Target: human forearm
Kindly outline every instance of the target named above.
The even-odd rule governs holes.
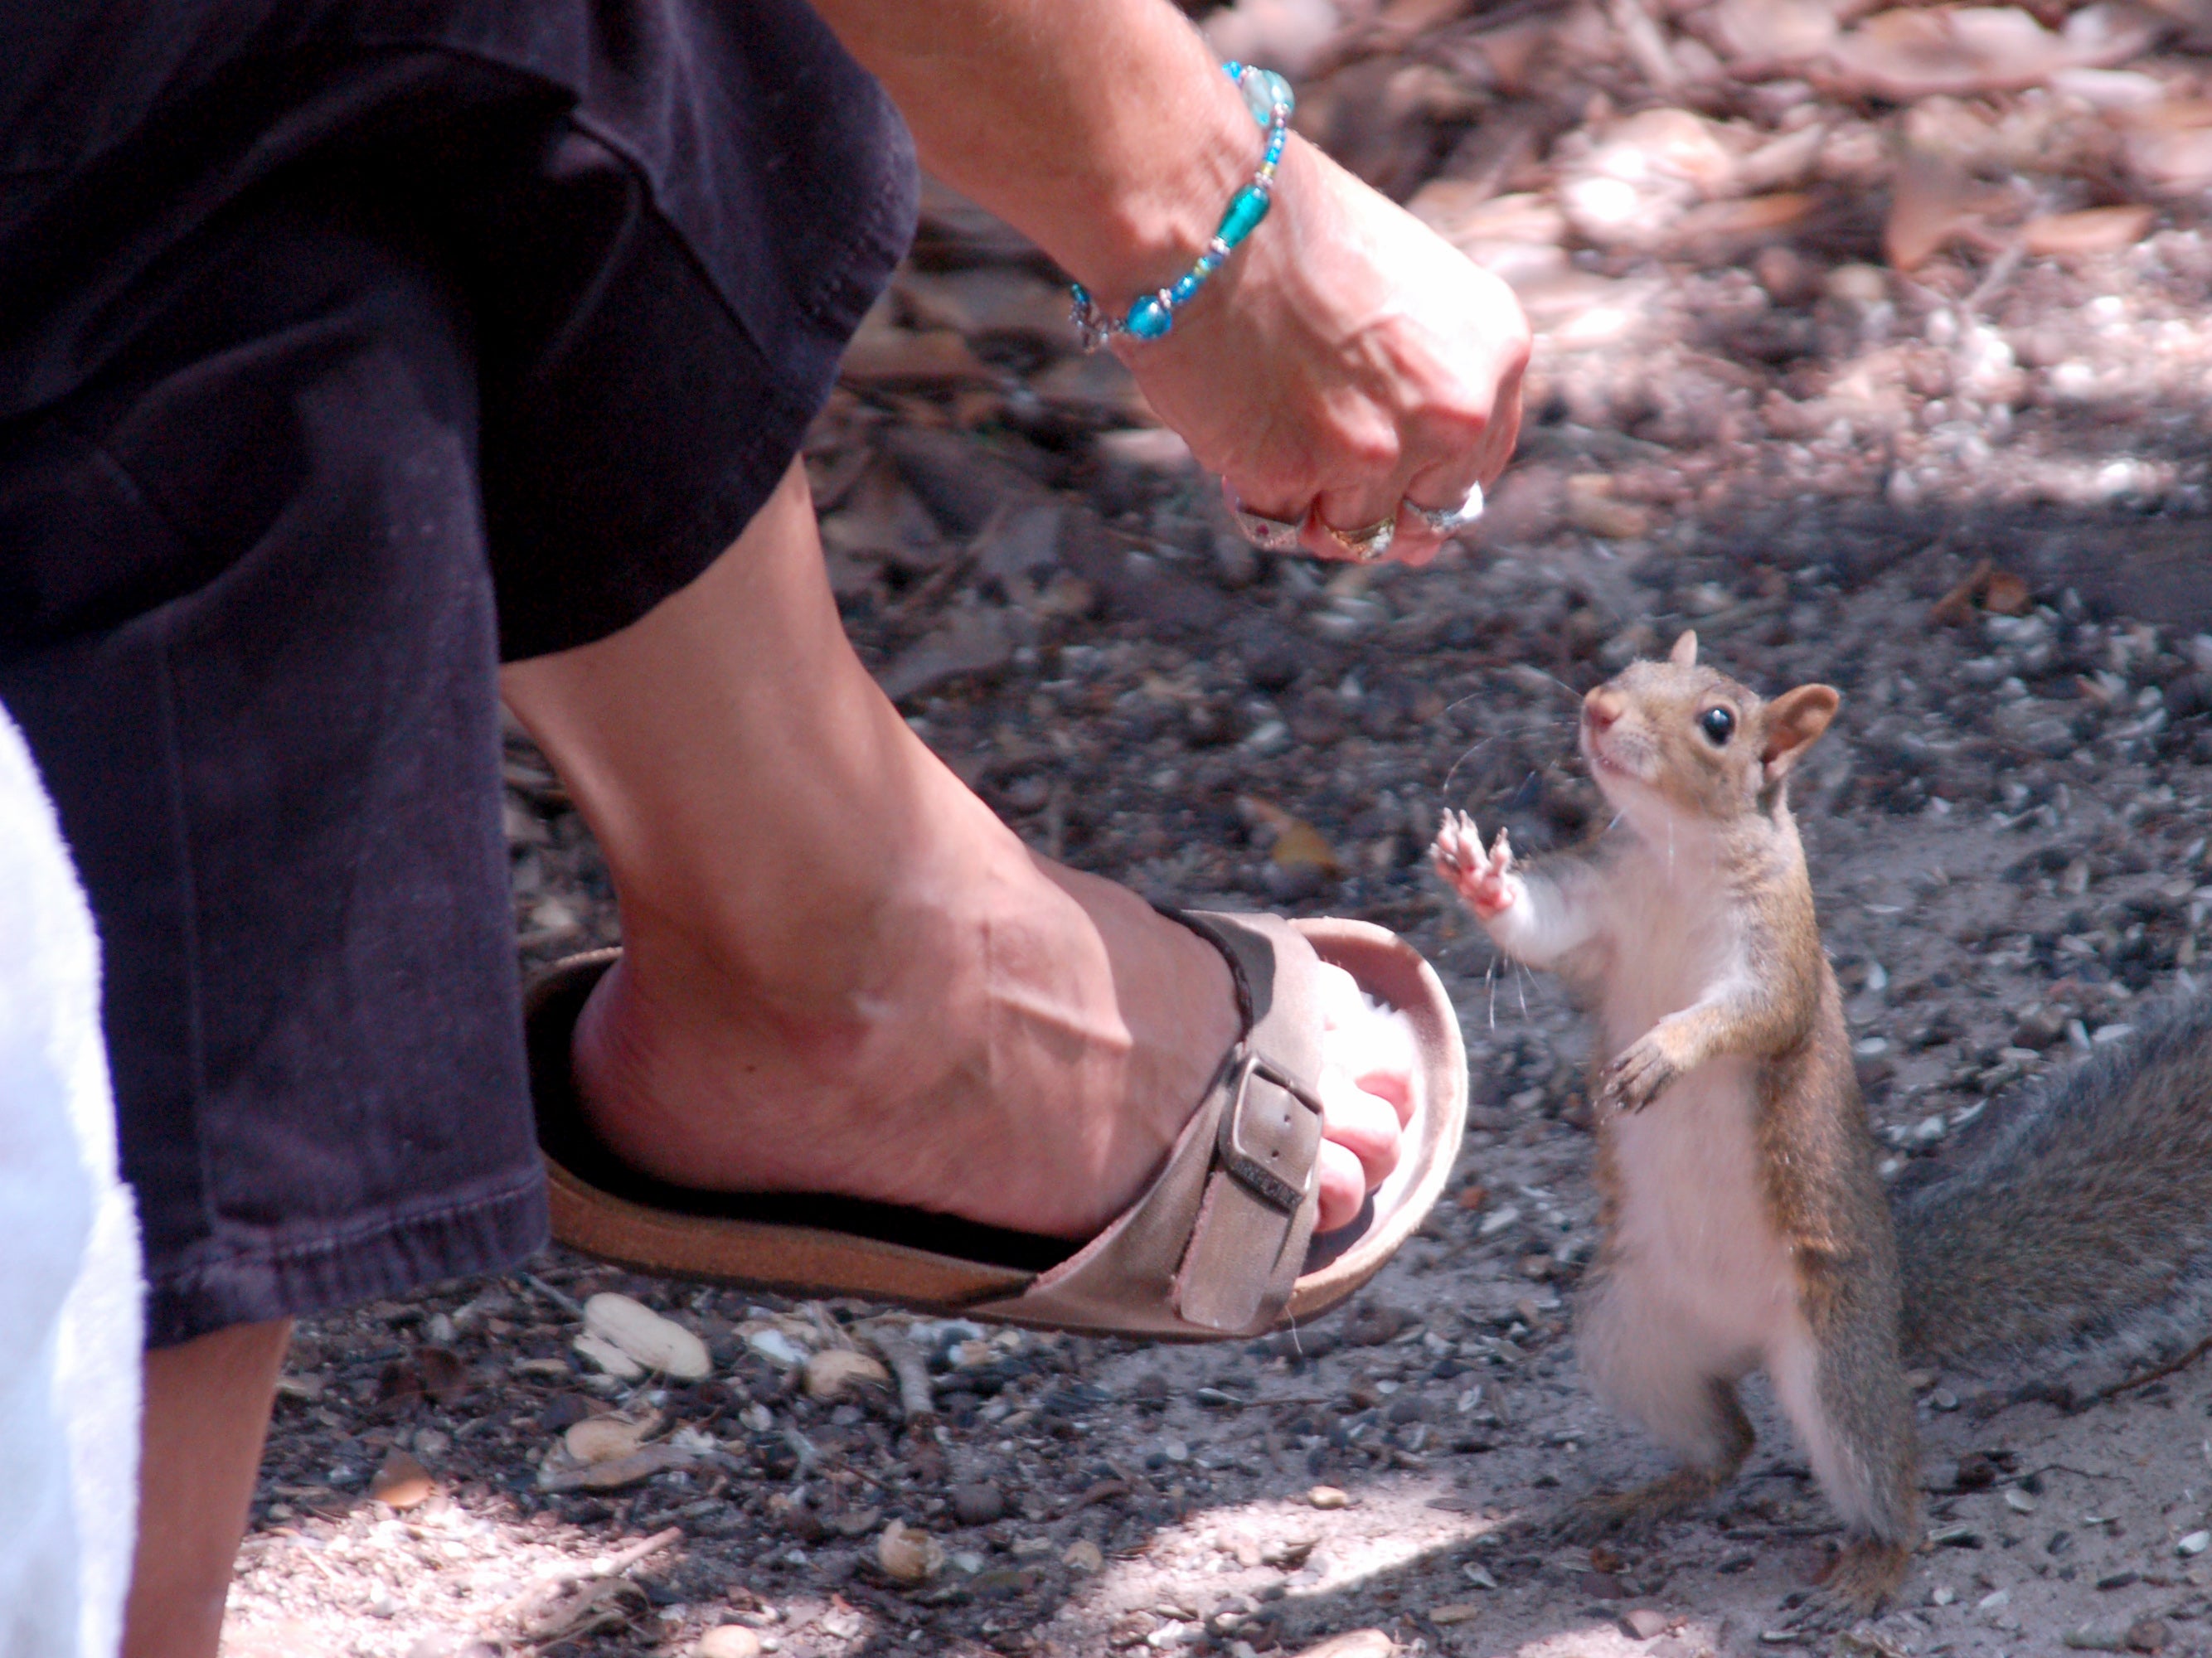
[[[1172,281],[1207,240],[1231,194],[1249,178],[1261,154],[1262,135],[1200,37],[1166,0],[815,0],[817,9],[856,58],[880,78],[905,115],[926,163],[935,173],[1028,234],[1073,276],[1112,302]]]

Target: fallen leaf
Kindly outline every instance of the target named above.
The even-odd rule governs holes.
[[[562,1447],[579,1465],[589,1466],[607,1462],[635,1454],[658,1428],[661,1419],[657,1413],[638,1422],[618,1416],[589,1417],[571,1425],[562,1436]]]
[[[609,1491],[636,1484],[662,1472],[689,1466],[694,1460],[690,1451],[667,1442],[649,1444],[630,1454],[574,1469],[541,1468],[537,1482],[541,1489],[550,1491],[578,1490]]]
[[[2156,210],[2146,204],[2130,204],[2030,218],[2021,231],[2024,251],[2033,256],[2059,257],[2114,252],[2132,246],[2144,236],[2155,219]]]
[[[898,656],[878,677],[884,695],[895,704],[933,686],[970,675],[998,672],[1012,661],[1016,646],[1005,612],[975,606],[955,610],[942,623]]]
[[[1650,514],[1638,506],[1616,499],[1613,478],[1606,474],[1585,473],[1569,476],[1565,484],[1565,511],[1568,520],[1576,527],[1604,539],[1637,540],[1650,531]]]
[[[2010,573],[1999,571],[1991,574],[1982,595],[1983,607],[1988,611],[2009,617],[2026,615],[2032,604],[2032,593],[2028,585],[2022,578]]]
[[[440,1345],[425,1345],[416,1349],[412,1357],[422,1392],[440,1406],[451,1406],[462,1400],[471,1390],[471,1379],[466,1364],[453,1349]]]
[[[1720,0],[1710,14],[1710,31],[1725,54],[1742,67],[1801,62],[1819,55],[1835,40],[1838,27],[1835,6],[1827,0]]]
[[[1980,227],[1989,214],[2004,202],[2002,194],[1975,181],[1951,158],[1922,149],[1908,149],[1896,172],[1884,237],[1885,253],[1893,268],[1905,272],[1915,270],[1956,236]]]
[[[1263,799],[1247,796],[1239,800],[1246,813],[1273,833],[1268,853],[1273,863],[1285,869],[1310,868],[1332,876],[1341,867],[1334,848],[1322,833],[1303,819]]]
[[[959,334],[949,329],[908,330],[890,320],[886,308],[878,305],[854,336],[840,364],[840,379],[850,385],[872,387],[911,385],[934,386],[954,384],[994,383],[996,377]]]
[[[1933,94],[2014,90],[2040,84],[2064,68],[2108,68],[2136,57],[2155,38],[2157,21],[2130,9],[2099,3],[2072,13],[2060,33],[2047,29],[2027,11],[2014,8],[1975,7],[1892,9],[1866,20],[1834,43],[1829,57],[1851,88],[1903,102]]]
[[[395,1448],[387,1454],[372,1479],[370,1491],[373,1497],[399,1511],[410,1509],[427,1500],[434,1489],[434,1481],[422,1463],[410,1453]]]

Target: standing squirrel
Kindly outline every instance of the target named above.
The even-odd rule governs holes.
[[[1904,1361],[1938,1361],[2098,1333],[2171,1297],[2212,1240],[2212,1010],[2191,1001],[2013,1110],[1968,1161],[1900,1199],[1893,1214],[1852,1065],[1838,987],[1821,947],[1803,853],[1785,794],[1789,775],[1837,713],[1837,691],[1803,685],[1769,701],[1698,661],[1695,634],[1684,633],[1665,663],[1638,661],[1584,697],[1578,743],[1617,823],[1589,852],[1519,872],[1503,831],[1486,852],[1470,818],[1448,814],[1433,850],[1437,865],[1508,957],[1559,974],[1593,1005],[1602,1059],[1595,1083],[1601,1240],[1576,1309],[1580,1361],[1599,1392],[1681,1457],[1684,1467],[1640,1490],[1585,1500],[1562,1528],[1580,1538],[1647,1524],[1703,1500],[1734,1478],[1754,1442],[1735,1382],[1762,1368],[1848,1536],[1828,1578],[1796,1612],[1801,1625],[1832,1628],[1877,1610],[1898,1588],[1917,1539],[1917,1455]]]

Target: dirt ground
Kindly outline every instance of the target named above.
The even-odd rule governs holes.
[[[1759,1448],[1732,1491],[1635,1549],[1553,1546],[1540,1526],[1581,1492],[1656,1473],[1662,1459],[1577,1385],[1569,1315],[1595,1221],[1580,1021],[1550,981],[1504,968],[1424,866],[1439,812],[1464,808],[1534,854],[1591,829],[1596,796],[1571,756],[1576,695],[1692,626],[1708,659],[1763,690],[1823,679],[1844,702],[1795,793],[1825,928],[1892,1179],[2210,970],[2212,793],[2212,21],[2186,9],[2045,5],[1990,46],[1965,27],[1904,53],[1864,9],[1789,0],[1697,6],[1397,3],[1379,11],[1250,1],[1212,20],[1224,51],[1298,68],[1309,131],[1513,279],[1540,331],[1525,443],[1480,531],[1428,570],[1330,568],[1255,554],[1229,534],[1213,489],[1109,358],[1074,355],[1048,272],[1012,234],[941,194],[809,449],[834,578],[854,640],[918,731],[1035,846],[1166,900],[1369,917],[1405,932],[1444,975],[1468,1035],[1475,1107],[1450,1199],[1352,1309],[1284,1337],[1206,1350],[1051,1338],[630,1278],[555,1251],[517,1278],[459,1284],[301,1325],[234,1594],[227,1652],[372,1655],[1200,1652],[1698,1657],[1775,1647],[1783,1600],[1817,1576],[1838,1532],[1763,1394]],[[2126,1354],[1915,1379],[1929,1533],[1896,1609],[1838,1643],[1852,1655],[2212,1650],[2212,1363],[2082,1402],[2212,1333],[2183,1327]],[[507,767],[520,952],[532,963],[617,937],[603,867],[544,762],[514,737]],[[710,1377],[617,1381],[574,1350],[581,1301],[628,1292],[704,1339]],[[927,1411],[865,1379],[836,1393],[817,1352],[884,1349],[927,1369]],[[659,1449],[603,1490],[562,1447],[587,1418]]]

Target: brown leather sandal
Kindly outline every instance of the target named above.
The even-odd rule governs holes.
[[[1079,1246],[915,1210],[828,1195],[708,1193],[673,1186],[623,1167],[594,1138],[579,1107],[570,1063],[570,1035],[585,1000],[618,950],[580,955],[543,969],[525,989],[531,1069],[556,1238],[574,1248],[641,1272],[769,1288],[813,1297],[847,1296],[1036,1327],[1192,1340],[1251,1336],[1329,1311],[1368,1282],[1418,1226],[1443,1189],[1463,1135],[1468,1073],[1456,1017],[1433,970],[1396,934],[1360,921],[1194,913],[1176,916],[1220,947],[1235,975],[1247,1035],[1231,1050],[1153,1184],[1090,1242]],[[1417,1044],[1413,1108],[1399,1168],[1351,1225],[1316,1239],[1319,1062],[1322,1016],[1316,962],[1343,967],[1367,993],[1409,1015]]]

